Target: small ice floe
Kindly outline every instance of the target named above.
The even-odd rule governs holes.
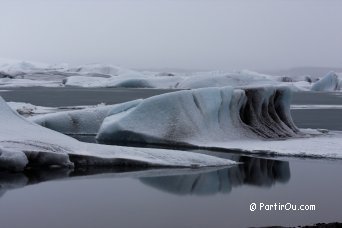
[[[295,110],[300,109],[342,109],[342,105],[291,105],[291,109]]]

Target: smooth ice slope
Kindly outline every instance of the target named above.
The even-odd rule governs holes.
[[[234,164],[228,160],[192,153],[177,151],[172,151],[159,149],[133,148],[93,144],[80,142],[72,138],[62,134],[40,126],[27,120],[20,116],[8,106],[0,96],[0,169],[14,170],[16,171],[21,170],[28,166],[67,166],[71,167],[76,166],[162,166],[180,167],[215,166]]]
[[[311,90],[314,91],[333,91],[340,90],[340,81],[337,74],[333,72],[330,72],[321,79],[313,84]]]
[[[295,126],[292,121],[290,113],[290,91],[286,88],[267,87],[263,88],[235,89],[231,87],[225,87],[223,88],[209,88],[186,91],[180,91],[161,95],[146,99],[141,102],[136,106],[124,111],[120,113],[110,114],[104,121],[97,136],[98,141],[109,143],[142,143],[165,144],[197,144],[197,142],[221,142],[246,138],[286,138],[300,135],[299,130]]]

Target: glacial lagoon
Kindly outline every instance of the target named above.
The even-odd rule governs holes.
[[[228,158],[242,163],[240,165],[226,168],[184,169],[82,169],[72,170],[66,169],[28,170],[23,173],[0,172],[0,211],[1,227],[114,227],[236,227],[278,225],[290,226],[339,221],[340,215],[342,180],[340,173],[342,161],[329,159],[309,159],[289,157],[275,157],[247,154],[241,154],[240,152],[196,151],[202,153]],[[138,98],[142,98],[165,92],[161,90],[80,89],[71,88],[65,89],[42,89],[31,92],[26,89],[14,89],[0,93],[6,100],[28,102],[38,105],[54,106],[83,104],[88,105],[104,102],[108,104],[117,103]],[[336,121],[342,114],[340,109],[298,109],[291,112],[298,127],[326,128],[332,130],[342,130],[341,123]],[[294,95],[293,104],[302,105],[337,105],[342,103],[342,97],[335,94],[316,94],[308,96],[299,93]],[[315,211],[250,211],[250,203],[279,204],[306,204],[315,205]],[[93,137],[77,137],[84,141],[93,141]],[[328,111],[330,119],[322,118]]]

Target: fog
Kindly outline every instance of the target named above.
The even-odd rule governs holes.
[[[225,1],[211,0],[80,0],[0,0],[0,57],[54,63],[66,62],[74,64],[99,62],[108,63],[134,68],[220,69],[224,70],[247,69],[276,69],[300,66],[341,66],[342,44],[342,1],[326,0],[259,0],[241,1],[229,0]]]

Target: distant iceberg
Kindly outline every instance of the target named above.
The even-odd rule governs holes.
[[[328,74],[324,76],[324,77],[313,84],[311,90],[314,91],[323,91],[321,92],[328,91],[334,91],[341,90],[341,81],[338,76],[335,72],[329,72]]]
[[[101,75],[107,75],[116,76],[125,73],[127,73],[127,71],[132,72],[131,70],[127,70],[121,67],[112,65],[110,64],[100,64],[96,63],[98,64],[87,64],[73,67],[69,67],[67,70],[67,72],[78,73],[91,73]]]
[[[233,73],[217,72],[203,72],[199,73],[195,76],[187,77],[185,78],[176,85],[176,88],[189,89],[203,88],[212,87],[219,87],[230,86],[234,87],[255,86],[259,86],[259,87],[267,85],[279,85],[280,83],[275,76],[266,75],[246,70],[243,70],[238,72]]]
[[[71,86],[93,88],[147,88],[170,89],[189,89],[230,86],[238,88],[248,86],[287,86],[296,91],[306,91],[310,90],[317,91],[323,91],[339,90],[341,87],[340,79],[335,80],[335,76],[328,76],[334,81],[328,82],[331,79],[321,80],[313,85],[314,79],[308,75],[293,76],[281,75],[283,76],[262,74],[246,70],[232,72],[218,71],[186,72],[165,72],[141,71],[129,69],[109,64],[102,64],[98,63],[73,66],[66,64],[58,64],[52,65],[25,61],[5,60],[0,60],[0,87],[30,87],[34,86],[55,87],[66,87]]]

